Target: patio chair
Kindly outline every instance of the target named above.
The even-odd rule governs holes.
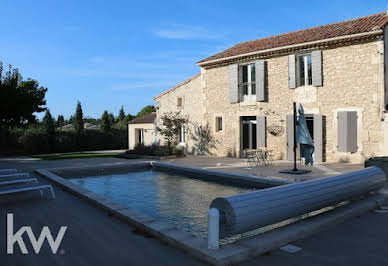
[[[248,166],[256,166],[257,164],[257,160],[256,151],[252,150],[245,150],[243,154],[243,157],[245,161]]]
[[[266,158],[265,151],[264,151],[260,149],[259,150],[258,149],[256,153],[257,161],[257,166],[267,166],[267,162]]]
[[[265,155],[267,163],[267,165],[274,165],[274,155],[272,150],[265,150]]]
[[[17,170],[15,169],[0,169],[0,175],[11,174],[17,173]]]
[[[26,184],[20,185],[6,186],[0,187],[0,195],[14,194],[19,193],[31,191],[39,191],[42,197],[44,191],[49,192],[53,200],[54,198],[55,200],[55,195],[52,186],[48,184],[42,184],[36,183],[38,184]]]

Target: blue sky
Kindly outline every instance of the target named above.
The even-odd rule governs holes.
[[[102,1],[96,0],[36,1],[0,0],[2,28],[0,34],[0,62],[18,67],[24,78],[30,77],[38,80],[41,85],[48,88],[47,104],[55,118],[59,113],[69,117],[74,112],[77,99],[81,101],[85,117],[100,117],[105,109],[116,114],[123,104],[126,113],[136,114],[144,105],[153,104],[152,97],[199,72],[196,62],[215,53],[223,50],[239,42],[376,13],[386,10],[387,2],[382,0],[366,1],[219,1],[193,1],[189,0],[163,1]]]

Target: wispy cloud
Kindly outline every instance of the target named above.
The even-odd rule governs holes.
[[[173,25],[168,25],[161,28],[153,31],[156,36],[163,38],[171,39],[192,40],[196,39],[199,40],[204,40],[217,39],[221,37],[220,33],[211,32],[207,29],[201,26],[186,25],[178,24],[171,24]]]

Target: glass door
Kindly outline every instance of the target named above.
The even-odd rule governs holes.
[[[242,122],[242,146],[243,150],[252,149],[256,149],[257,147],[257,124],[256,117],[243,117]]]

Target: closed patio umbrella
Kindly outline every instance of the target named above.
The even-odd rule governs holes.
[[[299,116],[297,125],[296,130],[296,142],[300,144],[300,156],[305,159],[305,163],[306,165],[311,164],[312,166],[313,162],[313,158],[312,153],[313,155],[314,149],[313,142],[306,123],[303,106],[299,103],[298,113],[299,111]]]

